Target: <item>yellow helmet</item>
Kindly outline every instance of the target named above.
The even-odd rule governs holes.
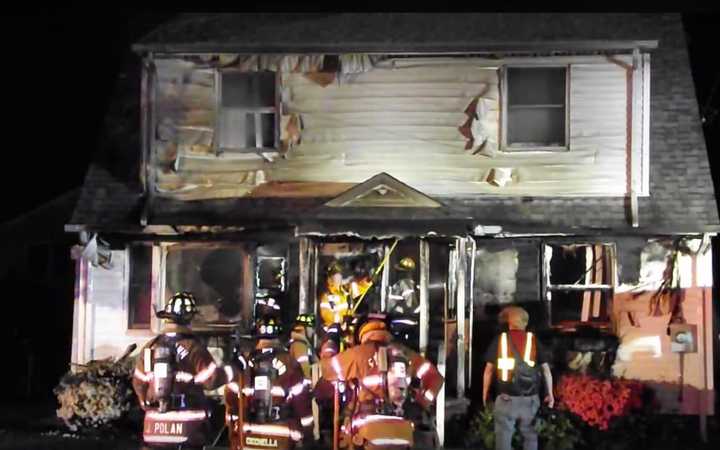
[[[339,261],[335,260],[328,265],[327,270],[327,275],[330,276],[337,273],[343,274],[343,269],[342,265]]]
[[[414,271],[416,267],[415,261],[410,257],[405,257],[400,260],[400,261],[395,267],[396,270],[403,271]]]

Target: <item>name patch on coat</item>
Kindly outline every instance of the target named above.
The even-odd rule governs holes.
[[[184,423],[176,422],[155,422],[153,427],[152,434],[169,435],[182,436],[184,432]]]
[[[278,442],[276,439],[264,437],[260,438],[261,437],[255,437],[247,436],[245,440],[246,445],[252,445],[264,447],[269,447],[274,448],[278,447]]]

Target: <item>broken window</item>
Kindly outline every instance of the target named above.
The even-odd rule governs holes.
[[[229,322],[239,320],[241,315],[244,296],[248,278],[245,273],[247,256],[245,249],[241,244],[209,244],[201,245],[178,244],[168,246],[165,258],[165,286],[164,295],[166,302],[175,292],[188,291],[193,293],[196,299],[199,312],[194,321],[199,323],[218,322]]]
[[[505,98],[504,137],[504,145],[507,150],[525,150],[535,148],[566,148],[566,83],[567,71],[565,67],[507,67],[505,73],[505,88],[503,93]]]
[[[286,258],[282,257],[258,256],[257,260],[256,277],[256,285],[258,290],[270,290],[285,291],[286,265]]]
[[[250,151],[255,152],[259,149],[275,150],[277,146],[276,127],[276,74],[270,71],[250,72],[242,72],[228,71],[219,73],[219,97],[218,146],[220,151]]]
[[[611,302],[615,281],[616,262],[614,244],[592,244],[571,244],[567,245],[555,244],[545,245],[545,263],[546,297],[551,306],[551,324],[555,325],[597,322],[609,322],[611,313]]]
[[[152,315],[152,247],[148,245],[131,245],[128,249],[129,271],[128,294],[128,329],[149,329]]]

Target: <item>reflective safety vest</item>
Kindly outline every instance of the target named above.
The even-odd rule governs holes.
[[[335,323],[342,323],[345,316],[351,315],[351,306],[349,300],[349,293],[342,287],[328,286],[328,290],[321,295],[320,300],[320,315],[324,326],[326,327]]]
[[[507,332],[503,332],[500,337],[497,365],[500,380],[503,382],[508,382],[512,380],[512,372],[515,368],[515,357],[513,353],[508,350],[510,344],[508,342],[509,337]],[[536,346],[534,344],[534,335],[530,332],[526,332],[525,347],[523,353],[523,360],[529,367],[535,367]]]

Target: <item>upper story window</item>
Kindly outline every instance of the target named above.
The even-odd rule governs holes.
[[[250,150],[254,152],[258,149],[273,149],[277,148],[276,117],[276,73],[267,71],[253,72],[228,72],[219,72],[218,138],[217,145],[220,151],[227,150]]]
[[[540,149],[545,150],[558,150],[567,148],[567,67],[506,67],[503,96],[504,100],[503,141],[505,150],[516,151]]]

